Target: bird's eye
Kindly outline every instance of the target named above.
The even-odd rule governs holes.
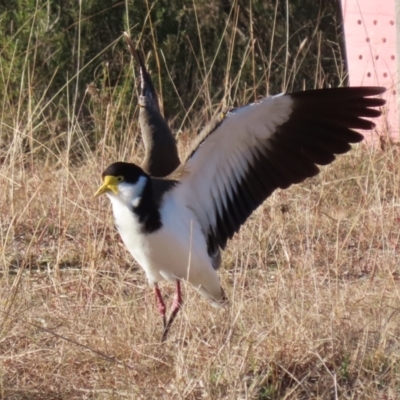
[[[122,182],[123,180],[123,176],[118,176],[117,179],[118,182]]]

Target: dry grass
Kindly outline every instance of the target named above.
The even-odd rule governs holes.
[[[230,244],[225,254],[220,278],[232,304],[229,309],[215,310],[188,286],[185,291],[186,303],[166,344],[160,345],[161,322],[154,306],[153,291],[147,287],[144,274],[131,259],[115,232],[108,201],[92,199],[102,169],[116,154],[88,158],[80,167],[66,168],[61,161],[50,168],[28,157],[12,158],[10,148],[0,169],[1,257],[0,302],[0,399],[105,399],[136,398],[199,399],[292,399],[327,398],[397,399],[400,395],[400,316],[399,311],[400,181],[398,148],[394,146],[384,152],[359,147],[322,171],[319,176],[288,190],[276,192],[252,217]],[[163,288],[171,302],[173,286],[166,284]]]
[[[358,147],[327,168],[317,177],[284,191],[278,191],[260,207],[229,244],[220,273],[222,284],[230,300],[230,308],[215,310],[189,287],[185,288],[185,304],[165,344],[160,344],[161,320],[156,310],[152,290],[147,286],[144,274],[126,251],[114,229],[108,200],[92,198],[104,166],[117,159],[131,160],[136,148],[134,120],[119,121],[119,126],[126,127],[121,143],[115,143],[122,133],[112,131],[120,104],[116,101],[94,115],[97,131],[103,138],[97,150],[90,150],[89,139],[70,114],[66,119],[71,122],[66,132],[53,132],[49,123],[51,145],[35,142],[35,119],[48,104],[43,103],[26,110],[1,109],[0,129],[9,132],[13,142],[0,149],[0,400],[51,399],[386,399],[400,398],[400,214],[400,172],[399,147],[389,145],[384,152]],[[171,303],[174,288],[167,283],[162,288]],[[188,135],[184,131],[180,136],[181,153],[187,147]],[[236,93],[238,102],[245,103],[252,93]],[[236,82],[241,76],[227,78],[225,82]],[[59,111],[73,114],[73,108]],[[204,111],[212,116],[215,109]]]

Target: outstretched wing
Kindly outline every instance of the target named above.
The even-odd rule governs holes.
[[[221,123],[198,143],[178,172],[181,183],[176,189],[185,197],[188,205],[196,215],[208,239],[209,252],[217,251],[218,247],[225,248],[227,242],[259,205],[277,188],[287,188],[292,184],[300,182],[319,173],[318,165],[326,165],[335,160],[335,154],[347,153],[351,148],[350,143],[360,142],[364,137],[352,129],[372,130],[376,124],[362,117],[373,118],[378,117],[382,113],[376,108],[386,103],[382,98],[371,97],[383,93],[386,89],[378,87],[351,87],[345,88],[313,90],[265,98],[259,102],[229,112]]]

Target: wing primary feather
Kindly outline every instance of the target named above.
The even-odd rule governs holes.
[[[231,167],[233,169],[235,169],[235,165],[240,167],[240,170],[245,172],[240,177],[236,177],[238,183],[235,190],[237,190],[244,185],[247,189],[247,193],[251,193],[251,199],[247,196],[248,208],[254,210],[262,199],[264,198],[264,193],[262,188],[266,184],[261,182],[253,171],[252,165],[255,158],[253,154],[251,156],[251,161],[248,161],[247,165],[244,164],[244,157],[242,157],[235,152],[232,154]]]
[[[303,180],[307,177],[313,176],[319,172],[318,168],[315,165],[312,158],[302,151],[302,147],[299,147],[298,143],[288,140],[284,140],[284,138],[280,138],[279,135],[275,135],[271,138],[271,142],[273,142],[275,148],[279,149],[279,154],[282,154],[285,158],[289,160],[288,164],[290,165],[293,172],[300,177],[299,182]],[[285,162],[284,158],[281,162]]]
[[[246,179],[249,175],[253,176],[258,185],[262,189],[263,197],[266,198],[265,196],[269,196],[275,189],[279,187],[277,183],[274,178],[274,171],[272,167],[268,164],[264,164],[260,161],[259,157],[255,156],[252,164],[249,164],[249,171],[246,177]]]
[[[298,129],[299,136],[292,138],[292,142],[301,148],[305,148],[309,146],[316,148],[321,149],[321,154],[326,152],[330,154],[341,154],[350,150],[351,146],[348,141],[341,140],[333,135],[330,136],[325,134],[321,134],[321,130],[319,127],[315,127],[311,127]],[[312,161],[317,163],[319,162],[313,159]],[[329,129],[327,129],[327,130],[329,134]]]
[[[240,216],[240,222],[247,218],[247,210],[253,207],[254,201],[254,196],[252,192],[248,190],[247,186],[243,187],[243,182],[246,182],[242,179],[244,175],[237,174],[235,173],[233,178],[234,184],[232,185],[233,189],[233,194],[231,191],[231,201],[235,202],[236,206],[237,206],[237,210]],[[237,171],[238,170],[237,165],[232,165],[233,159],[229,163],[232,171]]]
[[[382,94],[387,90],[383,87],[366,87],[349,87],[333,88],[329,88],[314,90],[295,92],[290,94],[291,97],[296,98],[300,98],[304,99],[309,98],[321,98],[327,103],[337,100],[342,102],[356,100],[371,96],[376,96]]]
[[[236,224],[231,213],[231,209],[229,200],[227,196],[226,190],[224,190],[224,185],[218,173],[216,177],[217,181],[217,185],[219,201],[224,207],[219,209],[218,213],[219,219],[219,226],[223,228],[226,236],[229,237],[230,233],[235,230]]]
[[[277,181],[279,188],[285,189],[289,187],[292,183],[296,176],[296,175],[290,167],[290,163],[281,160],[277,147],[276,148],[271,140],[265,148],[260,154],[260,158],[264,160],[265,164],[271,164],[274,168]]]

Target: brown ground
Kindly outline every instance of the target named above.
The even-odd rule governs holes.
[[[153,291],[147,286],[144,274],[127,253],[114,228],[107,199],[94,200],[92,195],[98,184],[102,167],[112,159],[90,156],[80,167],[66,168],[62,157],[55,166],[49,167],[22,157],[15,157],[11,147],[0,169],[0,207],[1,219],[0,242],[0,398],[5,399],[309,399],[400,399],[400,165],[398,147],[392,147],[383,152],[358,147],[321,172],[319,176],[284,191],[278,191],[260,207],[228,246],[220,276],[230,302],[230,308],[215,310],[189,287],[184,288],[185,304],[165,344],[160,344],[161,320],[154,306]],[[166,283],[162,288],[170,304],[174,288]]]

